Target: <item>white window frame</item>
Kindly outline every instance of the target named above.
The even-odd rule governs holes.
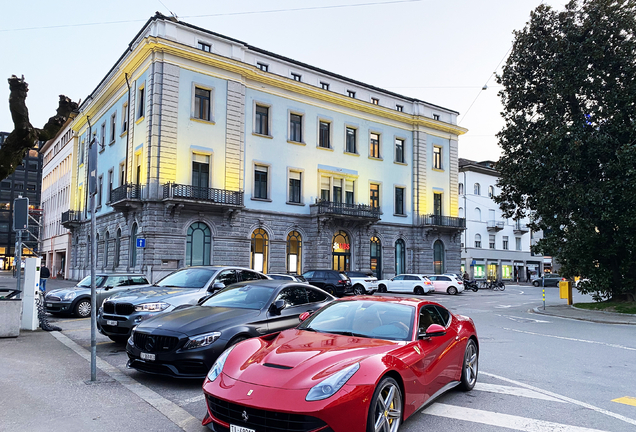
[[[258,136],[262,137],[273,138],[272,131],[272,106],[271,104],[254,100],[253,102],[252,115],[252,134]],[[268,134],[263,134],[256,131],[256,110],[257,106],[265,107],[268,108]]]
[[[318,117],[317,122],[317,147],[323,149],[333,149],[333,125],[334,127],[333,120],[320,117]],[[329,144],[326,148],[320,145],[321,134],[320,125],[321,123],[325,123],[329,124]]]
[[[292,167],[288,167],[287,171],[286,192],[286,204],[300,206],[304,206],[304,196],[305,170],[301,168]],[[290,192],[289,183],[292,177],[292,173],[296,173],[300,175],[300,202],[292,202],[290,199]]]
[[[271,196],[272,182],[272,165],[269,163],[257,161],[254,161],[252,165],[251,178],[252,178],[251,185],[252,191],[251,195],[251,199],[257,201],[272,202]],[[258,167],[263,167],[267,169],[267,198],[256,198],[255,195],[256,188],[255,187],[255,172]]]
[[[136,94],[135,103],[135,109],[136,113],[135,117],[137,122],[145,118],[146,110],[147,109],[146,102],[147,98],[145,81],[138,86]],[[140,99],[143,104],[143,113],[141,112],[140,105]],[[143,98],[141,96],[143,92]]]
[[[407,215],[407,200],[406,185],[400,184],[394,184],[393,207],[394,205],[394,216],[401,217],[406,217]],[[396,193],[397,189],[402,189],[403,193],[402,198],[402,207],[403,205],[402,213],[398,213],[397,211],[396,204]]]
[[[298,144],[305,144],[305,137],[306,133],[305,122],[305,113],[302,111],[289,109],[287,115],[287,141],[291,143]],[[301,120],[301,137],[300,141],[292,140],[291,133],[291,116],[293,115],[300,116]]]
[[[215,88],[211,86],[195,82],[193,82],[191,86],[191,109],[190,118],[195,121],[214,124],[215,122],[215,112],[214,108],[215,92]],[[196,97],[195,93],[197,88],[204,90],[210,91],[209,111],[209,120],[199,118],[195,109],[195,105]]]
[[[401,136],[394,136],[394,145],[393,152],[394,162],[398,164],[408,164],[407,161],[406,154],[407,156],[407,151],[406,146],[407,140],[405,137]],[[401,140],[402,144],[403,161],[399,161],[397,160],[396,155],[397,140]]]

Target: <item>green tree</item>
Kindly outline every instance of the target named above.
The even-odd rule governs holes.
[[[524,29],[516,32],[512,51],[498,80],[503,86],[501,93],[505,126],[498,136],[503,155],[496,166],[501,174],[499,185],[503,190],[496,200],[507,217],[533,216],[532,230],[543,230],[544,238],[537,243],[536,251],[557,257],[562,266],[561,274],[591,278],[592,283],[582,286],[581,291],[595,293],[597,298],[635,297],[636,291],[636,0],[572,0],[561,12],[543,4],[535,9]]]

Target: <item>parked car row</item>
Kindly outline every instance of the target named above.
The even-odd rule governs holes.
[[[379,292],[404,292],[419,295],[425,294],[434,291],[454,295],[464,291],[465,288],[462,280],[455,275],[451,274],[445,275],[430,275],[408,274],[400,274],[388,280],[382,280],[378,282],[378,288]]]

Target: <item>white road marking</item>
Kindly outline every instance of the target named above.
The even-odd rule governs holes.
[[[521,317],[506,315],[502,315],[496,314],[496,316],[504,317],[513,321],[525,323],[527,322],[542,323],[551,323],[550,321],[540,320],[531,318]]]
[[[139,383],[112,365],[97,357],[97,367],[152,406],[178,426],[187,432],[201,431],[201,421],[174,403],[145,386]],[[91,361],[91,353],[60,332],[50,332],[51,335],[89,362]]]
[[[536,391],[518,387],[505,386],[493,384],[481,383],[479,382],[475,384],[474,390],[490,392],[510,395],[544,400],[554,402],[566,403],[564,400],[543,394]]]
[[[191,398],[184,400],[179,403],[179,406],[182,406],[187,405],[191,403],[195,403],[197,402],[204,401],[205,397],[202,393],[201,395]]]
[[[435,403],[424,410],[423,414],[431,415],[473,422],[528,432],[599,432],[601,430],[574,426],[539,420],[517,416],[462,407],[438,403]]]
[[[531,332],[514,329],[508,328],[504,328],[504,330],[514,331],[515,332],[528,334],[547,337],[565,340],[594,344],[602,345],[614,348],[624,349],[625,350],[636,351],[636,348],[629,347],[621,345],[616,344],[612,344],[601,342],[574,338],[559,336],[545,334],[541,333]]]
[[[564,396],[545,390],[520,382],[507,378],[493,374],[481,371],[478,372],[482,375],[487,376],[501,380],[517,386],[526,388],[574,404],[606,415],[636,426],[636,420],[612,412],[592,405],[587,403],[583,402]]]
[[[510,308],[514,305],[497,305],[499,306],[495,306],[495,308],[501,308],[499,309],[506,308]]]

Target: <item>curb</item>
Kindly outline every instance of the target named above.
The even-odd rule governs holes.
[[[541,307],[536,307],[531,310],[534,313],[547,316],[552,316],[569,319],[592,322],[597,323],[609,324],[632,325],[636,325],[636,320],[632,321],[626,321],[618,319],[616,320],[612,320],[593,318],[589,318],[581,316],[571,316],[557,313],[553,313],[546,311],[542,310]],[[618,318],[625,318],[621,314],[617,314],[612,312],[598,311],[587,311],[585,312],[600,313],[604,314]],[[579,311],[581,310],[573,307],[574,306],[568,306],[574,310]]]

